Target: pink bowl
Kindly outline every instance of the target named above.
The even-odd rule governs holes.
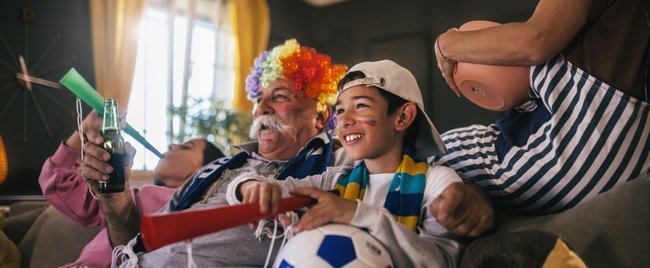
[[[498,66],[457,62],[453,76],[457,87],[462,95],[475,104],[486,109],[496,111],[506,111],[518,106],[530,99],[529,94],[530,87],[529,78],[530,67],[516,66]],[[498,23],[487,21],[471,21],[460,26],[459,31],[468,31],[481,29],[501,25]]]

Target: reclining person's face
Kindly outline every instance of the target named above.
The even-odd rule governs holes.
[[[203,139],[194,139],[182,144],[172,144],[168,146],[168,150],[160,160],[154,170],[155,176],[169,187],[180,187],[191,174],[203,166],[203,155],[206,145],[206,141]]]
[[[260,94],[257,99],[253,125],[251,129],[251,138],[257,138],[259,144],[258,153],[262,156],[272,160],[288,160],[295,156],[300,149],[306,145],[307,141],[319,133],[324,126],[316,110],[316,102],[308,97],[304,91],[295,91],[292,83],[284,79],[276,79],[266,87],[260,86]]]

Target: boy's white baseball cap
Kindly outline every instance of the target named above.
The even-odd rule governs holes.
[[[371,62],[363,62],[355,65],[349,69],[346,75],[353,72],[360,72],[364,74],[366,78],[355,79],[338,87],[337,100],[341,93],[350,88],[356,86],[376,87],[382,89],[400,97],[410,102],[416,103],[422,117],[419,121],[420,125],[419,133],[415,144],[417,151],[416,156],[423,160],[431,156],[446,154],[446,149],[442,140],[437,130],[424,109],[422,94],[415,78],[410,71],[394,62],[390,60],[383,60]]]

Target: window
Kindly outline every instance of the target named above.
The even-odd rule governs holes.
[[[234,38],[227,15],[227,7],[219,0],[205,0],[171,1],[179,5],[172,7],[164,1],[156,1],[150,0],[144,12],[140,25],[140,32],[135,71],[127,115],[128,122],[159,150],[164,153],[168,144],[179,141],[174,139],[183,133],[178,130],[184,123],[184,119],[169,112],[186,106],[189,114],[201,109],[209,107],[209,101],[200,107],[194,104],[196,99],[230,102],[233,98],[234,78]],[[133,168],[137,170],[151,170],[156,166],[158,158],[138,143],[134,141],[126,134],[125,137],[137,150]]]

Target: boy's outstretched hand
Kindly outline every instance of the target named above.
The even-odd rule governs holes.
[[[294,227],[294,232],[298,233],[304,230],[310,230],[331,222],[346,224],[350,223],[355,213],[357,204],[356,201],[346,200],[335,194],[314,188],[301,188],[291,192],[292,195],[299,195],[308,196],[318,201],[318,203],[309,209],[302,217],[298,223]]]
[[[456,234],[461,235],[466,235],[472,237],[476,237],[492,227],[494,219],[494,211],[486,196],[477,187],[470,183],[453,183],[444,190],[439,197],[434,200],[429,207],[431,213],[442,226]]]

